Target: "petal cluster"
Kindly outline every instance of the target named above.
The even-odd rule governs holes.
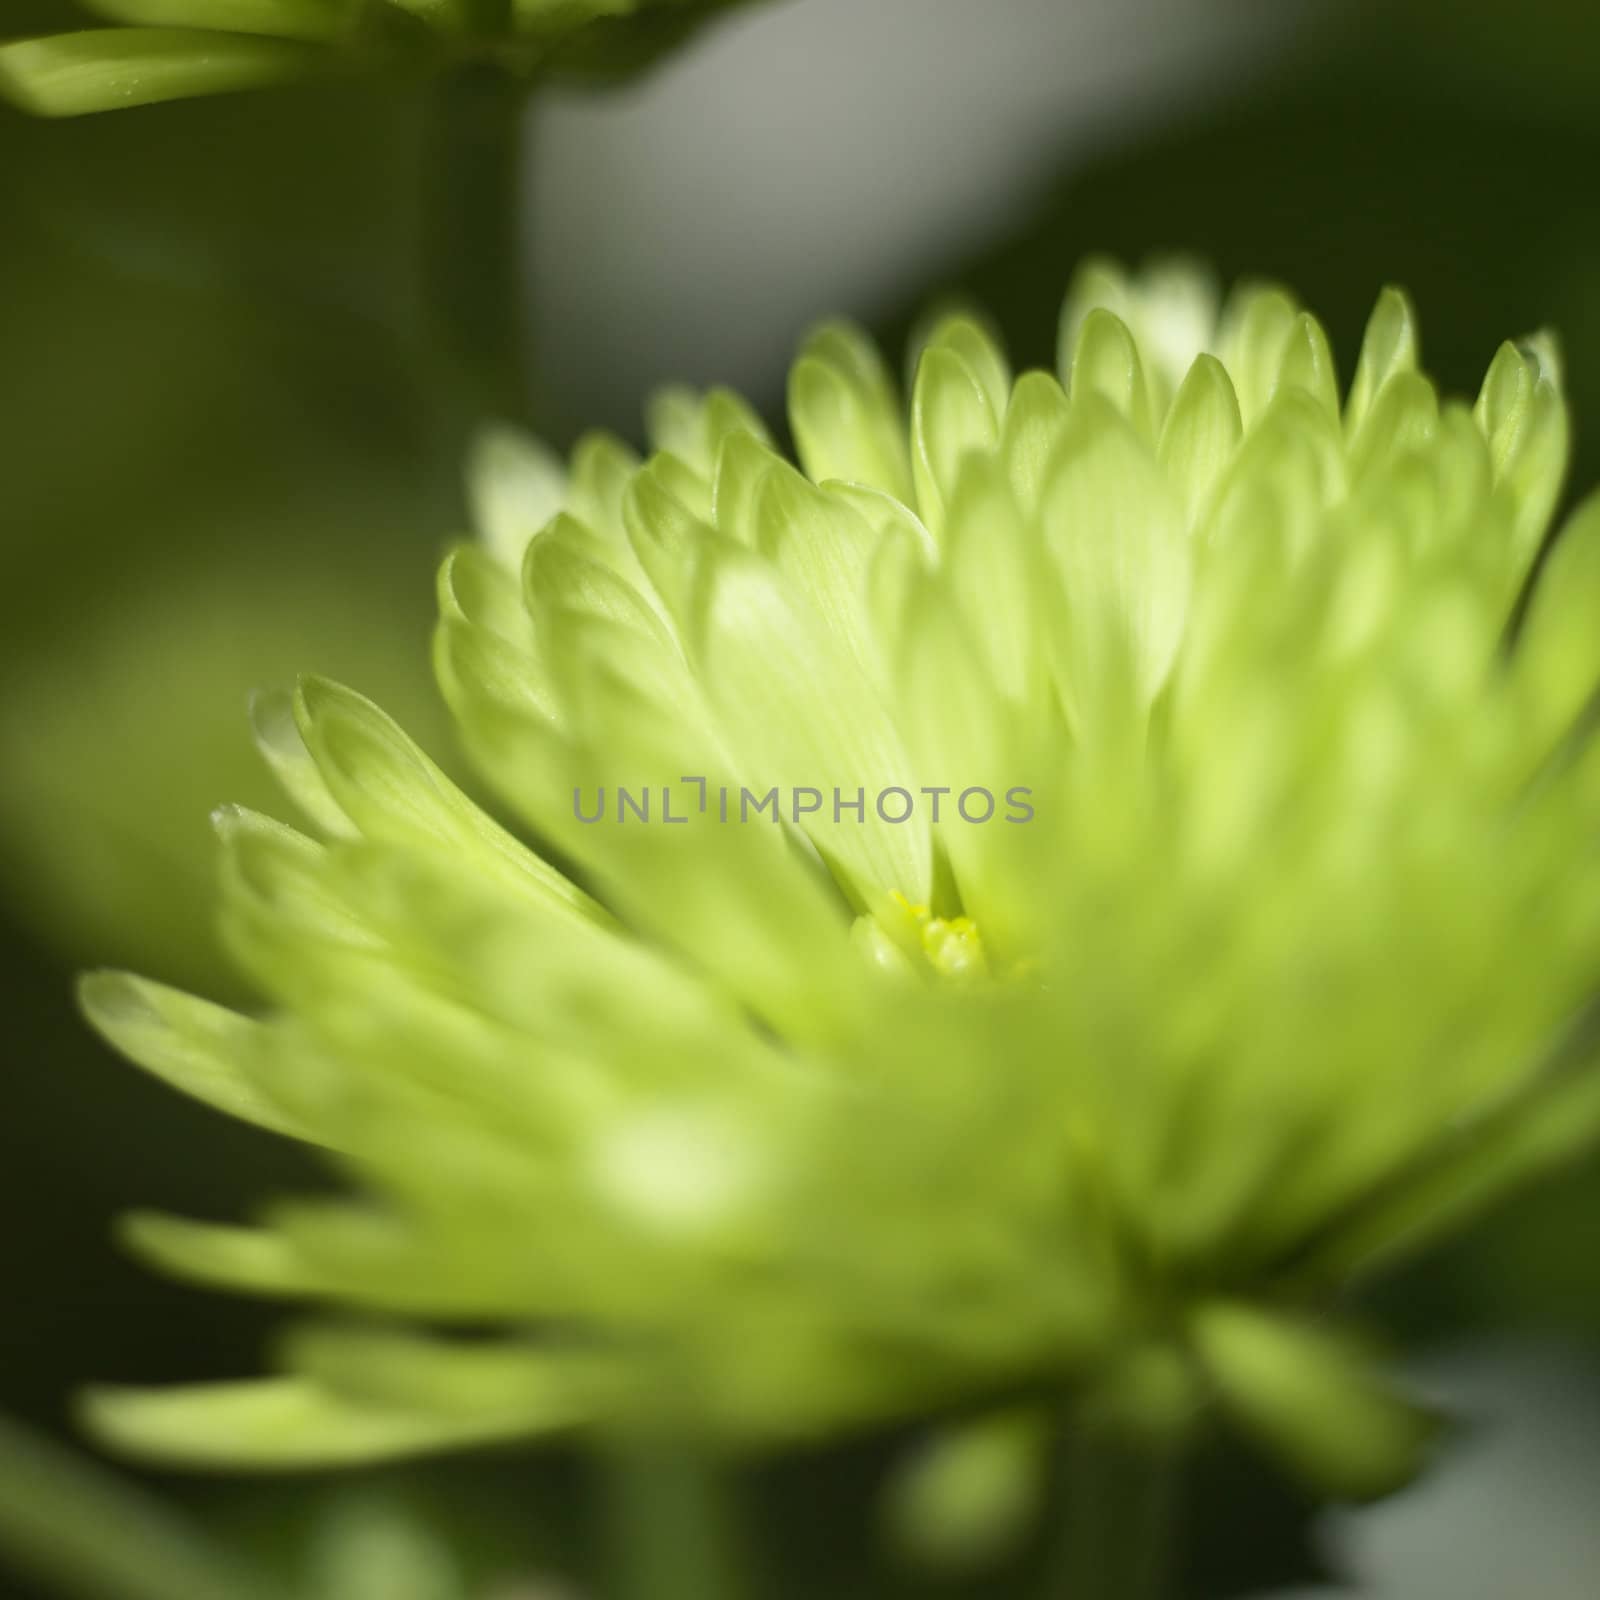
[[[946,315],[912,352],[909,404],[871,342],[844,323],[814,333],[790,376],[793,464],[737,396],[669,391],[652,407],[650,456],[593,435],[564,463],[515,434],[488,439],[472,468],[481,530],[441,570],[437,674],[495,811],[466,796],[371,703],[321,680],[256,707],[261,744],[305,824],[223,813],[226,938],[270,1005],[250,1019],[120,974],[88,980],[89,1014],[130,1057],[227,1110],[326,1147],[353,1179],[351,1198],[275,1205],[250,1229],[135,1217],[129,1237],[147,1258],[190,1278],[323,1306],[282,1348],[283,1375],[260,1383],[96,1400],[107,1434],[175,1459],[336,1461],[620,1419],[767,1443],[1016,1391],[1162,1397],[1173,1415],[1212,1395],[1320,1482],[1365,1493],[1408,1468],[1427,1430],[1389,1397],[1363,1352],[1316,1320],[1327,1297],[1588,1140],[1600,1118],[1593,1003],[1600,970],[1600,743],[1591,736],[1600,663],[1600,503],[1579,512],[1544,554],[1568,449],[1556,354],[1547,338],[1500,348],[1475,405],[1442,398],[1420,369],[1413,310],[1396,290],[1380,298],[1347,391],[1319,324],[1278,287],[1245,285],[1222,306],[1201,272],[1090,264],[1066,301],[1057,370],[1017,376],[978,318]],[[407,1319],[469,1325],[471,1340],[405,1330]]]
[[[713,14],[742,0],[84,0],[89,9],[114,26],[0,44],[0,94],[41,115],[66,116],[239,90],[263,88],[339,71],[428,69],[466,62],[490,63],[522,78],[611,79],[648,63]]]

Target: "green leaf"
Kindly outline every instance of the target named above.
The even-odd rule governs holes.
[[[325,53],[302,43],[217,32],[159,28],[128,28],[90,31],[0,45],[0,94],[28,111],[44,116],[73,116],[190,97],[273,86],[310,76],[324,67]]]
[[[0,1550],[14,1567],[76,1600],[290,1600],[263,1575],[247,1568],[149,1496],[97,1466],[0,1419]]]

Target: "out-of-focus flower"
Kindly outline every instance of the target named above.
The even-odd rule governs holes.
[[[1364,1346],[1322,1320],[1331,1296],[1591,1137],[1600,1115],[1591,1009],[1600,968],[1600,741],[1589,736],[1600,657],[1600,503],[1564,531],[1506,643],[1560,490],[1568,428],[1549,339],[1500,349],[1475,407],[1441,399],[1419,368],[1412,308],[1386,291],[1343,398],[1322,328],[1279,288],[1243,287],[1220,312],[1202,275],[1174,267],[1132,279],[1098,264],[1083,271],[1063,314],[1059,373],[1017,377],[977,320],[950,314],[919,343],[908,413],[872,344],[842,323],[816,332],[792,371],[793,467],[733,394],[667,393],[652,409],[653,456],[591,436],[569,465],[510,435],[489,441],[473,471],[483,536],[444,563],[436,668],[469,750],[528,833],[492,822],[367,700],[321,680],[257,706],[259,741],[312,830],[222,813],[226,939],[271,1006],[253,1019],[121,974],[87,980],[90,1017],[130,1057],[220,1107],[328,1148],[356,1182],[352,1198],[277,1205],[247,1229],[140,1215],[127,1236],[143,1256],[188,1278],[374,1316],[468,1325],[471,1339],[335,1318],[299,1328],[267,1381],[94,1396],[89,1412],[104,1438],[167,1459],[284,1467],[621,1422],[763,1445],[950,1406],[1074,1399],[1136,1427],[1168,1428],[1214,1398],[1312,1480],[1367,1494],[1411,1470],[1429,1428],[1388,1390]]]
[[[473,62],[490,64],[521,78],[600,80],[626,75],[671,48],[710,16],[744,0],[84,0],[90,10],[117,26],[0,44],[0,94],[39,114],[64,117],[161,101],[271,86],[334,72],[382,70],[415,71]]]

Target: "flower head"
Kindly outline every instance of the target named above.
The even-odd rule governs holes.
[[[117,26],[0,44],[0,94],[41,115],[74,115],[173,99],[272,86],[335,71],[484,61],[522,78],[606,79],[624,75],[669,49],[713,13],[741,0],[84,0],[88,8]]]
[[[593,435],[566,465],[513,434],[488,440],[473,468],[482,534],[443,565],[437,672],[471,754],[515,823],[493,821],[365,699],[317,679],[257,707],[258,736],[310,831],[234,811],[221,814],[227,942],[271,1006],[249,1019],[128,976],[88,980],[89,1015],[131,1057],[223,1108],[327,1147],[357,1181],[354,1197],[275,1206],[251,1229],[136,1217],[129,1236],[146,1257],[189,1277],[391,1320],[312,1322],[284,1346],[285,1376],[257,1384],[98,1399],[109,1435],[168,1456],[259,1462],[344,1459],[572,1425],[644,1422],[763,1443],[1001,1394],[1094,1394],[1131,1412],[1178,1414],[1211,1393],[1323,1483],[1365,1491],[1409,1467],[1423,1430],[1383,1389],[1361,1349],[1312,1320],[1350,1276],[1387,1262],[1590,1135],[1600,1114],[1591,1008],[1600,967],[1600,743],[1588,735],[1600,660],[1600,504],[1563,532],[1507,641],[1558,495],[1568,433],[1550,341],[1501,348],[1475,407],[1442,399],[1419,369],[1413,311],[1398,291],[1381,296],[1346,395],[1319,324],[1276,287],[1242,287],[1220,312],[1202,274],[1174,266],[1133,278],[1099,264],[1082,272],[1063,316],[1059,373],[1012,374],[994,339],[969,315],[939,320],[918,348],[908,410],[871,342],[844,323],[819,329],[794,365],[788,400],[798,468],[735,395],[668,392],[652,408],[650,458]],[[396,1331],[408,1317],[498,1330],[495,1341]]]

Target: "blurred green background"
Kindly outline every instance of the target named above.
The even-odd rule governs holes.
[[[463,516],[430,382],[419,264],[422,121],[413,90],[340,86],[45,125],[0,108],[0,537],[0,915],[8,1074],[0,1125],[0,1411],[65,1434],[67,1397],[81,1380],[225,1376],[252,1370],[273,1318],[264,1310],[148,1280],[109,1244],[108,1221],[130,1203],[230,1218],[271,1192],[321,1181],[299,1154],[179,1101],[109,1057],[75,1019],[73,971],[116,962],[223,996],[236,991],[210,946],[209,809],[223,799],[273,807],[244,718],[247,693],[309,669],[343,678],[387,705],[442,759],[452,750],[427,669],[433,564]],[[648,388],[669,378],[735,382],[773,409],[794,336],[820,312],[846,310],[898,341],[930,294],[959,284],[994,311],[1020,363],[1048,361],[1064,280],[1083,253],[1195,252],[1222,272],[1281,276],[1324,316],[1346,374],[1378,287],[1400,281],[1420,305],[1427,363],[1449,388],[1472,391],[1499,338],[1547,324],[1561,332],[1576,423],[1575,485],[1600,481],[1600,20],[1592,0],[1083,0],[792,0],[752,12],[637,87],[592,100],[561,96],[530,114],[526,294],[541,428],[560,443],[596,420],[631,431]],[[1388,1600],[1501,1596],[1492,1561],[1419,1564],[1416,1550],[1468,1550],[1486,1512],[1523,1531],[1519,1596],[1579,1600],[1596,1593],[1587,1504],[1600,1489],[1600,1445],[1573,1418],[1600,1419],[1600,1162],[1546,1187],[1382,1294],[1418,1365],[1485,1421],[1421,1502],[1315,1524],[1248,1459],[1222,1452],[1196,1470],[1187,1595],[1286,1593],[1331,1565]],[[870,1564],[876,1483],[901,1441],[885,1440],[764,1472],[750,1487],[762,1537],[789,1552],[795,1594],[894,1593],[893,1569]],[[581,1563],[593,1540],[574,1463],[514,1458],[399,1475],[484,1561]],[[267,1543],[301,1538],[325,1489],[170,1484],[161,1487]],[[60,25],[70,7],[29,0],[7,6],[6,32]],[[849,1534],[824,1550],[814,1534],[824,1517]],[[1502,1459],[1494,1416],[1517,1420]]]

